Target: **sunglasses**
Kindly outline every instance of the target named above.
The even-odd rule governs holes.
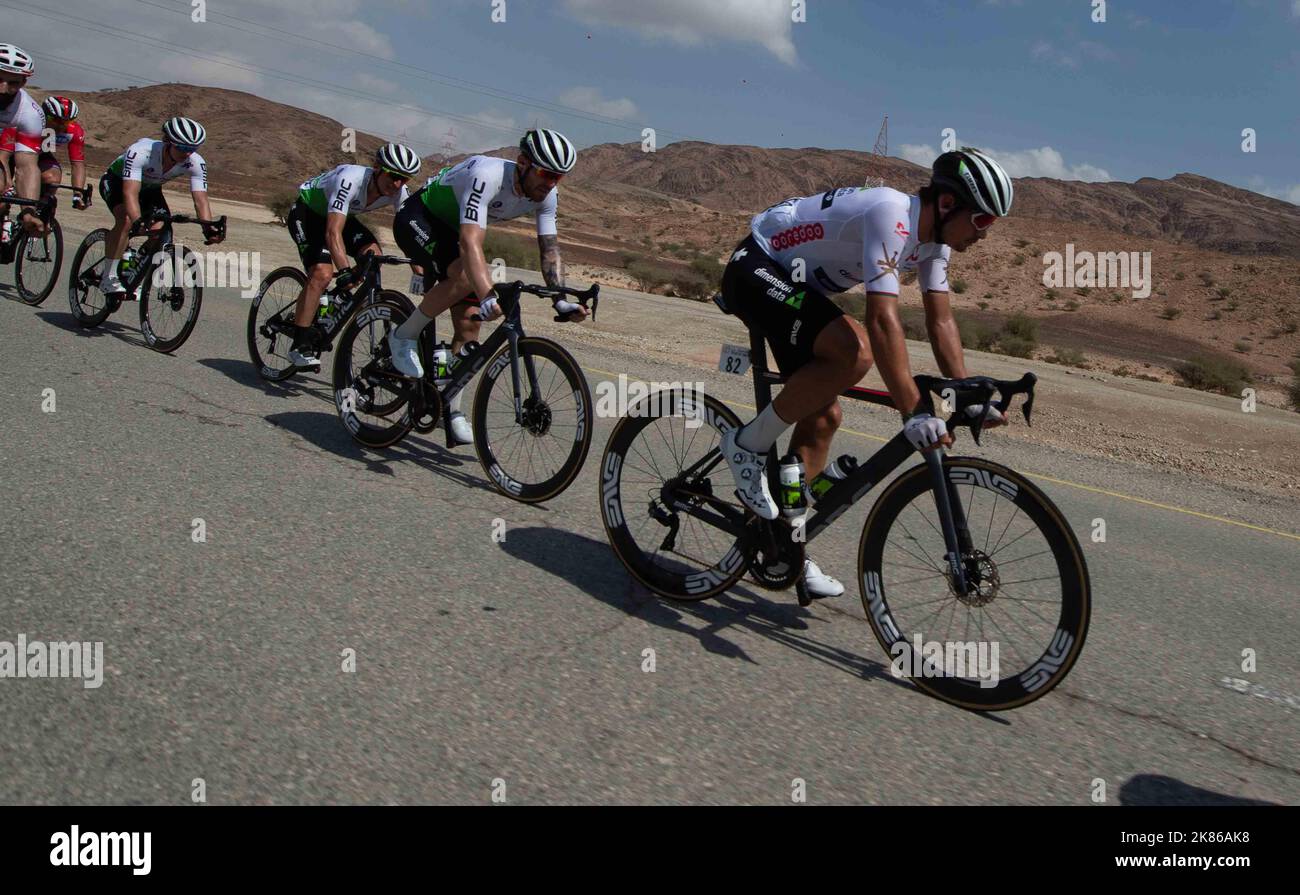
[[[407,183],[410,179],[409,176],[391,171],[385,168],[380,170],[387,175],[396,183],[401,184]]]
[[[972,224],[977,231],[983,231],[988,229],[997,219],[995,215],[983,212],[974,212],[971,216],[971,220]]]

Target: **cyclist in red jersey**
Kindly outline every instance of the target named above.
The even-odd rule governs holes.
[[[42,105],[47,127],[54,132],[54,151],[39,151],[37,162],[41,177],[42,193],[47,195],[54,192],[52,187],[62,183],[63,171],[57,155],[57,146],[65,146],[72,166],[72,186],[79,190],[86,187],[85,144],[84,128],[74,120],[78,117],[79,109],[75,101],[62,96],[50,96]],[[7,167],[11,167],[17,134],[17,127],[9,127],[0,132],[0,158]],[[73,196],[73,207],[79,209],[90,207],[89,193],[84,196],[78,193]]]

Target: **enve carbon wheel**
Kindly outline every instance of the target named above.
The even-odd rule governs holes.
[[[202,298],[202,285],[195,273],[200,269],[194,252],[188,246],[181,246],[183,255],[178,266],[170,255],[159,265],[150,268],[140,287],[139,315],[141,330],[148,347],[161,353],[169,353],[181,347],[192,333],[200,313]],[[170,266],[173,273],[165,279],[166,285],[154,285],[154,275],[162,265]],[[180,279],[176,280],[176,272],[180,272]]]
[[[15,283],[20,299],[28,305],[37,306],[44,302],[52,291],[57,281],[63,257],[63,239],[61,227],[57,219],[51,219],[49,231],[42,236],[33,236],[25,231],[20,235],[15,255]]]
[[[486,365],[476,390],[472,420],[475,446],[483,468],[500,492],[520,502],[533,503],[549,500],[567,488],[580,471],[590,448],[594,419],[592,400],[586,379],[575,359],[560,345],[546,338],[526,337],[518,340],[522,421],[516,418],[510,347],[507,343]],[[528,368],[535,372],[536,392],[531,390]]]
[[[728,589],[747,571],[745,546],[740,539],[667,505],[663,498],[665,487],[704,458],[709,458],[678,492],[701,495],[740,508],[729,467],[717,450],[723,434],[741,425],[735,414],[717,399],[673,389],[658,392],[633,405],[614,427],[601,461],[599,486],[602,518],[612,548],[631,575],[656,594],[676,600],[704,600]],[[708,500],[686,497],[695,505],[707,507]]]
[[[953,705],[977,711],[1011,710],[1041,697],[1062,681],[1077,660],[1088,630],[1091,604],[1088,571],[1079,543],[1059,511],[1041,491],[1021,475],[1001,465],[973,457],[947,457],[944,470],[962,506],[971,539],[962,561],[972,589],[962,597],[951,588],[944,541],[935,504],[929,467],[920,464],[904,472],[887,487],[869,513],[860,539],[858,569],[862,601],[873,632],[894,665],[922,690]]]
[[[107,229],[101,228],[90,232],[83,240],[74,256],[69,278],[68,294],[71,313],[80,326],[88,328],[96,327],[103,323],[114,310],[114,306],[98,288],[106,254],[106,240],[108,233]]]
[[[338,338],[332,372],[336,409],[344,425],[355,440],[368,447],[381,448],[392,445],[407,435],[413,426],[409,402],[393,388],[394,380],[367,374],[376,365],[388,366],[387,336],[407,318],[412,307],[411,302],[398,292],[381,292],[381,299],[360,309]]]
[[[263,379],[275,382],[282,381],[294,375],[297,369],[286,357],[292,345],[292,336],[271,328],[273,323],[292,324],[296,309],[296,302],[307,282],[306,273],[295,267],[285,266],[274,270],[264,278],[250,305],[246,333],[249,355],[255,368]]]

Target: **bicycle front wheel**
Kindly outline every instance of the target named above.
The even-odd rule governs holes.
[[[61,228],[57,219],[51,219],[49,231],[41,236],[33,236],[25,232],[20,236],[15,256],[15,284],[21,300],[32,307],[44,302],[53,290],[58,278],[63,258],[63,238]]]
[[[952,585],[942,527],[934,500],[932,475],[924,463],[907,470],[890,484],[869,513],[860,540],[858,570],[863,606],[875,636],[890,657],[895,673],[909,677],[923,691],[955,706],[978,711],[1010,710],[1042,697],[1062,681],[1076,662],[1088,631],[1091,603],[1089,576],[1080,545],[1058,508],[1036,486],[1008,467],[973,457],[948,457],[943,462],[951,493],[960,501],[967,527],[962,562],[970,591],[961,596]]]
[[[521,393],[517,395],[513,384],[511,348],[507,343],[486,367],[477,390],[473,408],[473,436],[479,459],[497,489],[507,496],[525,503],[543,502],[557,495],[570,485],[582,467],[590,447],[594,422],[592,401],[586,379],[575,359],[560,345],[548,339],[527,336],[518,341],[518,374]]]
[[[202,301],[202,287],[198,275],[198,262],[194,252],[189,247],[181,247],[183,254],[178,266],[169,251],[163,264],[172,267],[172,276],[163,278],[164,285],[153,288],[157,266],[140,283],[140,326],[148,347],[161,353],[169,353],[181,347],[189,337],[197,323]]]

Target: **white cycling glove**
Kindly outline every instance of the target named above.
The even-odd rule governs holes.
[[[937,444],[943,436],[947,434],[947,429],[944,422],[931,414],[922,412],[915,414],[904,422],[903,431],[910,444],[918,450],[925,450]]]
[[[581,305],[563,299],[554,302],[553,306],[556,314],[562,317],[581,309]]]

